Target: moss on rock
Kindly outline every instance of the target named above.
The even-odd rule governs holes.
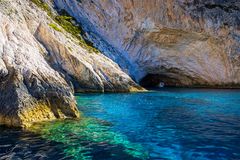
[[[51,23],[48,25],[55,30],[61,32],[61,29],[57,27],[59,26],[55,25],[57,24]]]
[[[82,38],[81,34],[83,33],[82,30],[81,26],[78,24],[77,24],[76,20],[65,11],[66,10],[61,10],[59,13],[59,15],[54,15],[51,11],[51,9],[47,3],[46,3],[42,0],[30,0],[40,8],[46,12],[47,12],[48,16],[50,16],[52,20],[53,20],[67,32],[71,34],[74,38],[78,39],[79,43],[80,47],[81,46],[91,53],[99,53],[98,49],[95,48],[92,44],[93,43],[88,42]],[[56,24],[52,23],[48,25],[57,31],[61,31],[61,30]]]

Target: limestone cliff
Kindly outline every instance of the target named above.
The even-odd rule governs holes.
[[[58,72],[52,69],[46,61],[41,53],[39,44],[35,39],[26,21],[27,17],[21,15],[20,10],[14,10],[13,3],[1,1],[1,6],[0,21],[0,57],[1,61],[0,70],[0,123],[6,124],[12,126],[28,126],[30,122],[35,121],[67,117],[78,117],[78,113],[73,96],[72,90]],[[3,7],[3,3],[11,7],[11,11]],[[10,18],[4,14],[10,12]],[[33,23],[32,26],[37,25]]]
[[[5,124],[11,126],[27,127],[33,122],[56,119],[57,118],[78,118],[79,114],[74,97],[74,90],[78,92],[102,92],[107,91],[116,92],[114,91],[125,92],[141,89],[126,73],[122,71],[118,65],[89,45],[81,38],[80,33],[72,32],[80,26],[67,15],[60,16],[53,7],[52,1],[30,0],[0,0],[0,124]],[[63,21],[66,24],[62,25]]]
[[[240,4],[238,0],[66,0],[0,0],[0,124],[6,124],[10,126],[16,126],[27,127],[33,122],[69,117],[78,119],[79,115],[74,97],[74,92],[129,92],[143,89],[135,81],[145,86],[158,85],[161,81],[170,86],[197,86],[240,87],[240,19]]]
[[[237,0],[90,0],[55,0],[54,2],[59,9],[65,9],[80,22],[88,33],[88,38],[102,50],[109,57],[121,65],[121,67],[126,69],[132,78],[146,86],[151,85],[156,85],[161,81],[168,85],[179,86],[208,86],[231,87],[240,87],[240,46],[240,2]],[[114,50],[114,54],[110,53]]]

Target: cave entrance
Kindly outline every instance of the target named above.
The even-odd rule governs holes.
[[[180,84],[179,80],[174,78],[167,75],[157,74],[148,74],[140,80],[139,84],[143,87],[147,88],[160,87],[175,87],[179,85]]]

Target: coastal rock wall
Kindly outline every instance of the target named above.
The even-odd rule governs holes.
[[[170,86],[203,86],[240,87],[240,41],[239,2],[235,0],[207,0],[203,1],[181,0],[63,0],[0,0],[0,123],[12,126],[26,127],[35,122],[60,118],[79,118],[79,114],[74,97],[74,92],[127,92],[144,90],[133,79],[144,86],[158,85],[161,81]],[[75,16],[75,19],[68,15]]]
[[[59,14],[51,7],[51,2],[23,0],[0,0],[0,124],[4,124],[9,126],[28,127],[34,122],[57,119],[58,118],[77,118],[80,116],[74,96],[74,90],[78,92],[126,92],[140,90],[142,89],[114,62],[100,53],[101,52],[91,51],[85,43],[81,42],[74,36],[68,32],[54,20],[54,16]],[[36,5],[36,4],[41,5],[45,8]]]
[[[35,122],[45,120],[68,117],[78,117],[79,115],[73,95],[72,90],[61,76],[49,66],[40,52],[38,44],[29,30],[27,25],[18,20],[18,23],[11,20],[6,16],[0,12],[0,29],[1,49],[0,55],[1,59],[0,74],[1,72],[0,95],[0,123],[9,125],[10,126],[21,126],[25,127],[29,126],[31,122]]]
[[[127,74],[123,72],[117,64],[113,62],[108,58],[104,56],[100,53],[90,53],[86,50],[75,44],[68,41],[68,45],[61,43],[61,39],[54,36],[46,26],[40,25],[36,31],[35,36],[40,43],[46,48],[49,54],[47,59],[49,63],[54,68],[60,72],[65,75],[65,78],[72,82],[74,86],[76,92],[126,92],[140,90],[143,89],[135,83]]]
[[[163,81],[166,85],[181,86],[208,86],[231,87],[240,87],[240,62],[239,58],[240,54],[240,30],[240,2],[236,0],[200,0],[196,1],[188,0],[90,0],[71,0],[67,1],[63,0],[54,0],[55,4],[59,9],[63,9],[76,18],[88,33],[89,39],[99,46],[104,52],[109,57],[119,64],[131,77],[145,85],[151,85],[152,81],[157,82]],[[109,45],[115,51],[113,55],[109,53]]]

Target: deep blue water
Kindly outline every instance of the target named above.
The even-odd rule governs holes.
[[[40,124],[35,125],[32,130],[28,132],[15,129],[0,128],[0,155],[0,159],[9,158],[18,159],[16,158],[26,159],[26,157],[34,159],[40,158],[45,159],[94,159],[98,160],[119,159],[159,159],[182,160],[205,160],[209,159],[214,160],[236,160],[240,159],[240,90],[217,90],[195,89],[163,89],[158,91],[142,93],[120,94],[77,94],[76,96],[79,108],[83,113],[83,118],[79,121],[66,120]]]

